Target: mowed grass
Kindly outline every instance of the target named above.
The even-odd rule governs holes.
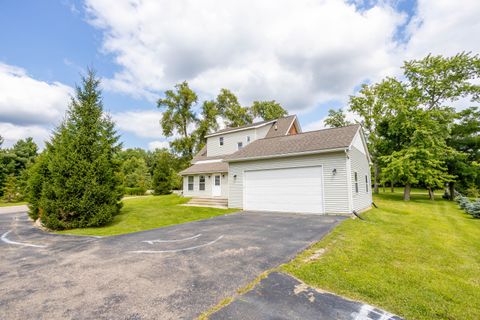
[[[312,286],[375,305],[409,319],[480,319],[480,220],[475,220],[457,208],[456,203],[443,200],[429,201],[426,195],[413,195],[410,202],[401,201],[401,194],[384,193],[373,199],[379,207],[362,214],[366,221],[348,219],[343,222],[325,238],[281,268]],[[308,257],[322,248],[326,249],[318,260],[308,262]]]
[[[238,211],[238,209],[222,209],[201,207],[185,206],[180,206],[188,201],[189,199],[172,194],[163,196],[147,196],[135,198],[123,199],[124,205],[119,215],[115,216],[113,222],[107,226],[96,228],[73,229],[57,232],[65,234],[104,236],[116,235],[135,232],[204,219]]]
[[[0,207],[5,207],[14,206],[25,205],[28,203],[26,202],[6,202],[0,201]]]

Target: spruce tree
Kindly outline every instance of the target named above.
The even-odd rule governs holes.
[[[16,201],[19,196],[19,188],[18,186],[16,177],[12,174],[8,176],[7,177],[3,186],[3,198],[5,202],[12,202]]]
[[[76,95],[72,98],[65,120],[55,131],[51,142],[47,144],[47,149],[45,153],[47,172],[42,174],[44,180],[41,184],[42,188],[38,204],[41,221],[47,227],[53,229],[64,229],[100,226],[109,223],[121,208],[122,187],[119,175],[120,164],[115,155],[120,151],[121,146],[112,121],[103,111],[101,92],[98,87],[100,83],[93,71],[89,70],[87,76],[82,78],[82,84],[76,88]]]

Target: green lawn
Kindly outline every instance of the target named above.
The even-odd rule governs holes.
[[[28,203],[26,202],[6,202],[0,201],[0,207],[5,207],[14,206],[25,205]]]
[[[179,205],[188,202],[188,198],[184,198],[173,194],[164,196],[147,196],[136,198],[124,199],[123,203],[124,205],[119,215],[117,215],[112,223],[106,226],[98,228],[90,228],[66,230],[57,233],[81,235],[108,236],[129,233],[193,221],[200,220],[238,211],[238,209],[222,209],[199,207],[183,206]]]
[[[399,193],[395,194],[387,193],[377,196],[374,200],[380,208],[370,210],[362,215],[367,221],[349,219],[343,222],[326,237],[286,265],[281,268],[310,285],[384,308],[408,319],[480,319],[480,220],[475,220],[457,208],[456,203],[443,200],[429,201],[427,195],[413,194],[411,202],[403,202]],[[326,250],[316,261],[307,259],[322,248]]]

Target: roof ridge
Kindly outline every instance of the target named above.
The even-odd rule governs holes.
[[[282,117],[270,120],[265,120],[254,122],[250,124],[248,124],[236,127],[226,127],[224,128],[208,134],[206,136],[214,135],[218,133],[222,133],[227,130],[229,131],[232,130],[247,128],[261,125],[270,123],[281,119],[285,119],[293,116],[294,117],[297,115],[295,114],[291,114],[293,115],[289,115]]]
[[[361,126],[361,125],[357,123],[358,124],[353,124],[345,126],[339,127],[330,128],[326,128],[315,130],[308,131],[304,132],[300,132],[292,135],[285,135],[279,136],[267,137],[260,139],[258,139],[252,142],[269,139],[287,137],[293,137],[298,135],[302,135],[306,134],[313,133],[321,131],[326,131],[334,129],[341,129],[354,126]]]

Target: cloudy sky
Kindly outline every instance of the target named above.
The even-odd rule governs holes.
[[[470,0],[379,1],[371,0],[346,1],[336,0],[131,0],[59,0],[55,1],[18,0],[0,2],[0,134],[10,146],[18,139],[32,136],[41,145],[62,118],[75,85],[87,66],[93,66],[102,80],[105,109],[112,114],[126,147],[156,148],[168,145],[159,127],[160,112],[154,102],[176,83],[186,80],[202,99],[211,99],[223,88],[228,88],[238,95],[244,106],[255,100],[277,100],[291,113],[298,114],[304,130],[321,129],[323,120],[329,108],[345,107],[348,96],[354,94],[362,83],[374,82],[386,76],[399,74],[403,60],[423,57],[429,53],[451,55],[463,51],[480,52],[480,0]]]

